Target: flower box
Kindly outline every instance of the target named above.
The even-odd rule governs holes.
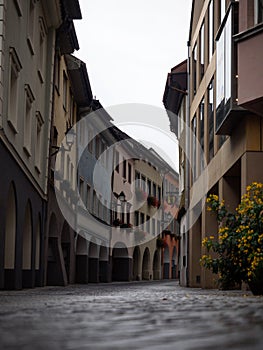
[[[160,205],[159,200],[154,196],[148,196],[147,201],[148,205],[155,207],[159,207]]]
[[[120,226],[122,224],[120,220],[121,219],[116,218],[118,219],[113,220],[113,221],[112,225],[116,227]]]
[[[135,191],[136,199],[139,201],[145,201],[147,198],[147,193],[144,191],[140,189],[136,189]]]

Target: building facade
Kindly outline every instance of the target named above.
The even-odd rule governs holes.
[[[189,51],[188,64],[188,104],[187,121],[190,132],[183,134],[186,140],[191,169],[185,172],[189,180],[189,194],[188,198],[191,226],[187,232],[189,238],[188,247],[188,264],[189,272],[187,284],[193,287],[211,288],[216,286],[216,277],[208,271],[201,267],[199,260],[205,252],[201,242],[206,237],[217,232],[217,225],[216,218],[206,211],[205,200],[207,194],[218,194],[220,199],[224,199],[227,207],[230,211],[234,211],[248,185],[253,181],[263,181],[263,169],[256,164],[261,164],[263,155],[262,150],[262,98],[263,94],[262,79],[262,72],[259,68],[259,62],[262,58],[262,1],[251,1],[243,0],[237,1],[212,0],[208,1],[193,1],[188,47]]]
[[[47,177],[50,127],[52,110],[52,95],[53,73],[56,31],[63,21],[59,1],[6,1],[2,0],[0,5],[1,39],[0,64],[1,73],[0,82],[1,89],[0,96],[0,150],[3,169],[0,176],[1,185],[0,198],[1,207],[0,214],[1,227],[0,232],[0,288],[17,289],[24,287],[42,286],[44,282],[44,237],[46,214],[47,192]]]

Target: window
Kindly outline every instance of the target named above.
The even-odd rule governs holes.
[[[67,159],[66,170],[66,178],[69,182],[70,178],[69,180],[70,172],[70,157],[71,156],[67,155]]]
[[[147,215],[146,220],[146,230],[149,234],[150,232],[150,217],[151,216]]]
[[[238,30],[238,10],[237,12],[238,2],[232,2],[223,26],[217,39],[216,60],[216,72],[217,76],[216,83],[216,122],[215,129],[218,134],[228,134],[231,127],[229,126],[231,122],[235,123],[232,117],[236,114],[231,112],[234,110],[238,109],[236,97],[237,97],[236,84],[236,74],[237,64],[233,40],[233,36]],[[226,123],[228,120],[230,123]]]
[[[45,65],[45,61],[46,51],[45,46],[46,40],[45,42],[46,34],[46,27],[44,21],[42,17],[40,17],[39,20],[39,69],[38,73],[40,80],[41,83],[45,82],[44,81],[43,75],[44,73]]]
[[[35,99],[31,89],[29,85],[27,83],[25,86],[25,103],[24,122],[24,149],[28,156],[31,156],[31,139],[32,135],[31,131],[32,125],[32,106],[33,102]]]
[[[58,93],[59,93],[60,87],[60,56],[57,50],[55,56],[55,61],[54,65],[55,73],[54,81],[55,85],[56,88]]]
[[[103,220],[106,222],[108,222],[108,213],[107,200],[104,200],[103,213]]]
[[[79,193],[82,200],[84,203],[84,181],[81,177],[79,180]]]
[[[214,90],[213,86],[214,84],[214,80],[212,79],[208,87],[208,124],[209,134],[209,160],[211,160],[213,158],[214,154]]]
[[[152,193],[152,184],[151,180],[148,179],[147,182],[148,194],[151,195]]]
[[[157,184],[153,183],[153,196],[157,198],[157,190],[156,185]]]
[[[152,234],[155,235],[156,233],[156,221],[153,217],[152,220],[152,226],[151,224],[152,228]]]
[[[159,220],[157,220],[157,234],[159,235],[161,232],[161,224]]]
[[[130,163],[128,163],[128,182],[131,183],[132,181],[132,167]]]
[[[255,0],[254,10],[255,12],[255,24],[259,24],[259,23],[263,22],[263,0]]]
[[[197,138],[196,140],[197,132],[196,117],[195,115],[192,121],[192,167],[193,181],[195,181],[196,177],[196,163],[197,155],[196,144]]]
[[[209,61],[210,63],[214,50],[214,0],[211,0],[209,6]]]
[[[125,160],[123,160],[123,178],[126,179],[127,173],[127,161]]]
[[[101,144],[100,139],[101,138],[97,135],[96,134],[95,141],[95,154],[97,159],[99,158],[100,154],[100,142]]]
[[[139,212],[137,211],[135,211],[134,218],[134,222],[135,226],[137,226],[138,228],[139,224]]]
[[[135,172],[135,188],[140,188],[140,173],[136,171]]]
[[[90,210],[90,206],[91,188],[89,184],[87,184],[87,188],[86,201],[86,206],[87,210]]]
[[[39,111],[37,111],[36,114],[36,133],[35,152],[35,164],[36,170],[40,173],[41,168],[40,161],[40,156],[42,153],[42,147],[41,149],[42,141],[42,127],[44,123],[43,117]]]
[[[121,222],[124,223],[125,223],[125,214],[123,210],[122,209],[121,216]]]
[[[162,187],[158,186],[157,197],[160,204],[161,202],[161,188]]]
[[[17,133],[17,113],[18,99],[19,77],[19,72],[21,71],[22,67],[22,66],[18,57],[15,49],[11,47],[10,49],[9,64],[9,79],[8,100],[8,123],[15,133]]]
[[[144,213],[140,213],[140,222],[143,232],[145,228],[144,229],[145,215]]]
[[[63,107],[66,112],[67,110],[67,106],[68,90],[68,81],[65,71],[63,73]]]
[[[200,143],[201,149],[199,150],[203,153],[200,155],[201,165],[201,170],[205,169],[204,168],[204,133],[204,98],[203,98],[199,106],[199,110],[200,126]]]
[[[28,46],[32,55],[34,55],[34,42],[35,24],[35,12],[36,8],[35,4],[35,0],[29,0],[28,19],[28,25],[27,23],[28,29],[28,33],[27,40]]]
[[[90,127],[88,130],[88,149],[91,154],[93,153],[93,131]]]
[[[130,224],[130,215],[129,208],[127,208],[127,215],[126,213],[127,217],[127,222],[126,220],[127,224]]]
[[[99,195],[98,202],[98,217],[101,219],[103,219],[103,208],[102,197],[103,196]]]
[[[204,65],[205,53],[204,36],[204,22],[201,27],[200,34],[200,81],[201,81],[204,75]]]
[[[119,173],[119,153],[120,152],[116,151],[115,158],[115,168],[118,173]]]
[[[22,17],[22,7],[20,1],[21,0],[14,0],[15,8],[16,6],[17,13],[19,17]]]
[[[195,45],[193,50],[192,59],[192,70],[193,74],[192,77],[193,81],[192,82],[193,88],[193,92],[194,96],[196,94],[197,84],[197,45]]]
[[[142,175],[141,178],[141,189],[144,191],[146,191],[146,177]]]
[[[70,112],[69,120],[70,126],[74,125],[75,124],[74,121],[74,113],[75,107],[73,95],[71,89],[70,92],[70,108],[69,112]],[[85,128],[81,128],[83,129],[84,132],[85,130]]]
[[[98,203],[97,198],[96,192],[97,191],[93,190],[93,197],[92,206],[92,210],[93,214],[97,215],[95,214],[97,214],[97,201]]]

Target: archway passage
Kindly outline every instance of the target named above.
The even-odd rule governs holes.
[[[161,276],[160,275],[161,266],[160,265],[160,254],[158,250],[156,250],[154,254],[153,265],[153,279],[155,280],[159,280]]]
[[[109,251],[107,247],[105,246],[100,246],[99,266],[99,281],[102,282],[109,282],[110,280],[110,274],[109,255]]]
[[[67,283],[70,283],[71,281],[71,273],[70,275],[71,269],[71,245],[70,232],[70,228],[67,222],[65,221],[63,225],[61,236],[61,245],[64,263],[64,265],[66,273]]]
[[[22,286],[26,288],[33,287],[32,282],[33,284],[32,277],[32,213],[31,206],[30,202],[28,202],[26,208],[24,221],[23,232],[22,254]]]
[[[140,251],[138,246],[136,246],[133,253],[133,280],[141,280],[140,262]]]
[[[172,279],[176,279],[177,277],[176,270],[177,272],[177,251],[175,245],[173,249],[172,260]]]
[[[94,283],[98,283],[99,281],[99,246],[96,244],[92,242],[90,242],[89,247],[89,252],[88,257],[89,255],[89,282]]]
[[[54,213],[52,213],[49,224],[48,252],[47,260],[47,277],[46,279],[47,285],[58,285],[63,286],[67,283],[67,279],[65,270],[64,266],[63,257],[61,246],[59,243],[59,236],[56,217]]]
[[[117,243],[113,249],[112,254],[112,280],[115,281],[130,281],[131,279],[132,264],[132,260],[129,256],[127,247],[122,243]]]
[[[4,260],[4,289],[14,289],[15,273],[15,256],[16,234],[17,217],[16,200],[15,189],[12,183],[9,189],[8,195],[6,215],[5,233]]]
[[[41,256],[40,251],[41,253],[41,217],[39,214],[36,231],[35,246],[35,284],[36,286],[40,286],[41,284],[41,276],[40,269],[41,261],[40,263]]]
[[[83,236],[79,235],[77,236],[76,251],[76,278],[75,276],[76,283],[79,283],[84,284],[88,283],[88,242]]]
[[[151,266],[150,265],[150,253],[148,248],[145,248],[144,255],[143,254],[142,271],[142,279],[144,280],[148,280],[152,279],[152,275],[150,273]]]
[[[168,245],[164,248],[164,252],[163,269],[163,278],[165,279],[169,279],[170,277],[170,260],[169,247]]]

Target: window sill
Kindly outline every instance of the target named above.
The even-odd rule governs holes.
[[[27,37],[27,42],[31,55],[34,55],[35,54],[33,45],[32,41],[30,37]]]
[[[28,158],[31,157],[32,154],[31,153],[28,146],[24,145],[23,148],[23,149],[26,154]]]
[[[14,134],[18,134],[18,132],[17,127],[15,122],[10,119],[8,119],[8,122],[7,120],[9,126],[12,130]]]

